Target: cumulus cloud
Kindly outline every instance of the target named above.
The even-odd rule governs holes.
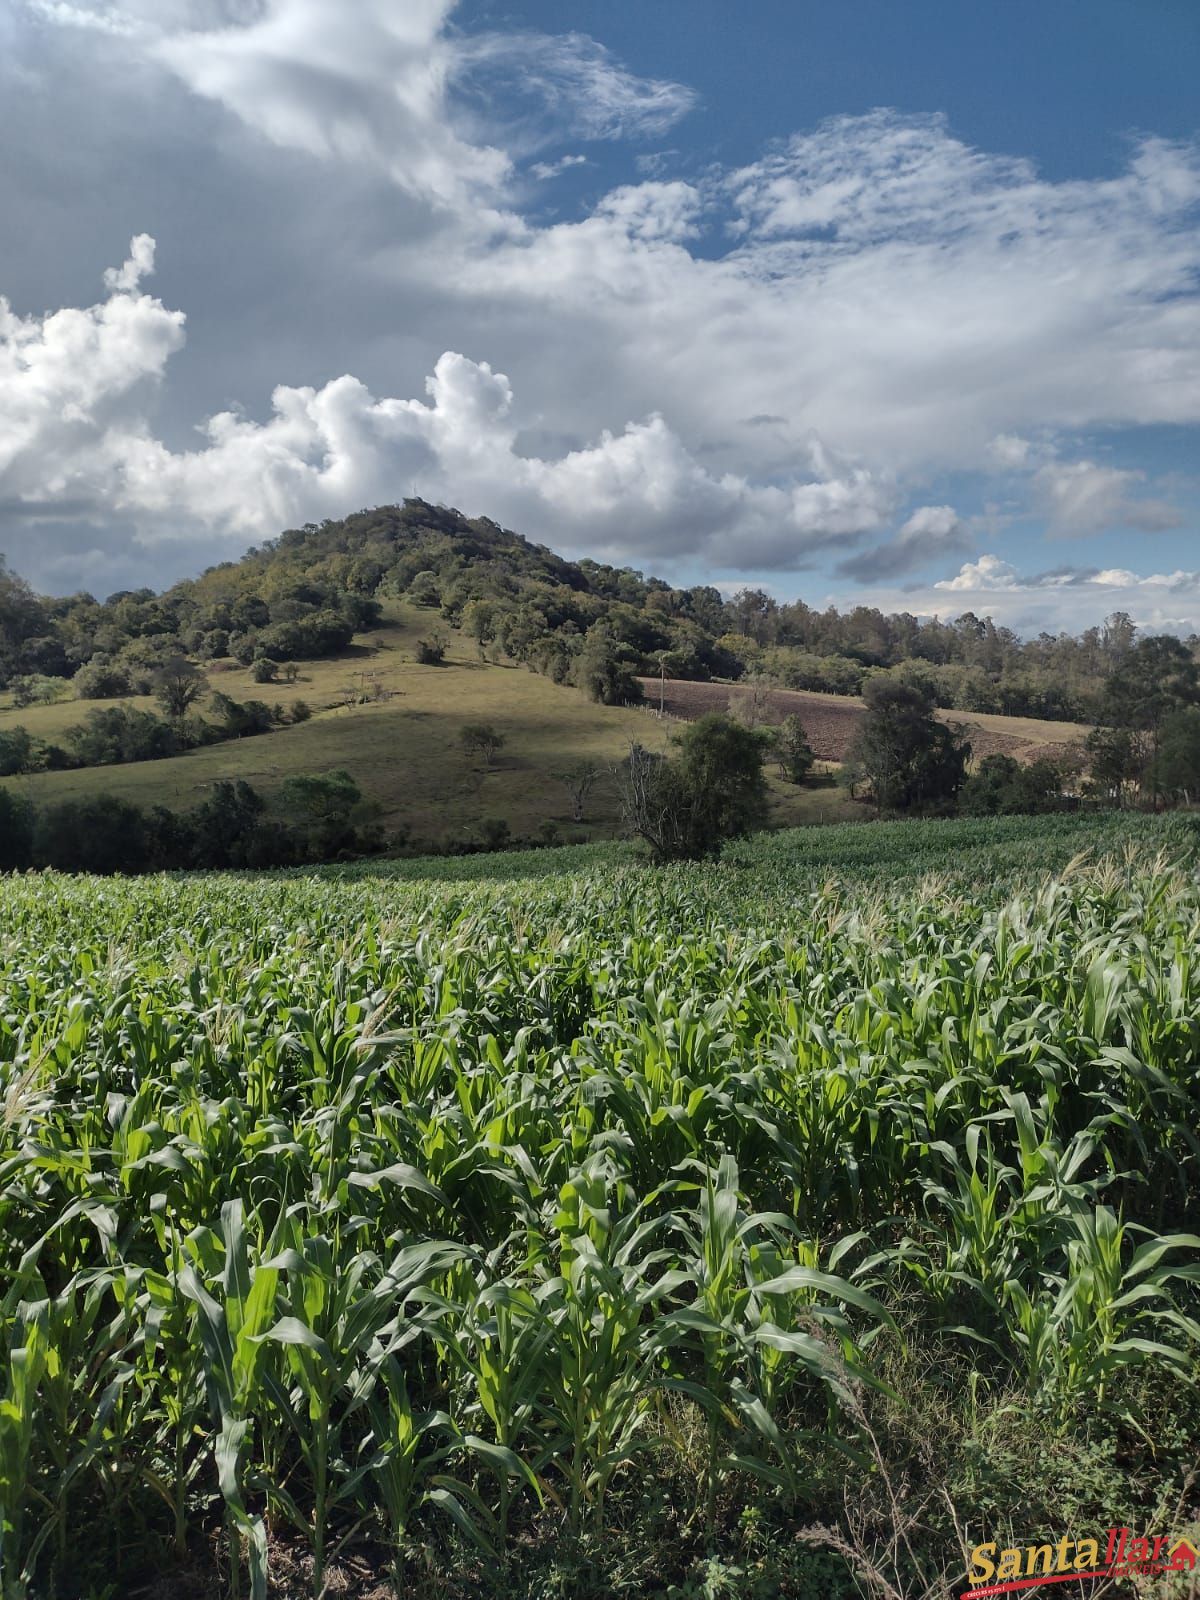
[[[141,277],[153,268],[154,240],[140,234],[125,265],[104,274],[110,298],[88,309],[20,320],[4,306],[0,326],[0,424],[0,496],[42,518],[58,504],[105,503],[121,516],[141,518],[142,538],[193,537],[199,526],[244,542],[297,522],[344,513],[348,506],[397,498],[408,487],[541,533],[552,526],[561,545],[621,555],[673,557],[705,550],[724,566],[798,565],[824,545],[879,528],[890,508],[890,490],[863,470],[835,470],[828,455],[813,447],[806,475],[767,485],[733,473],[714,474],[696,459],[660,414],[648,416],[555,459],[519,453],[513,390],[506,375],[456,352],[443,353],[427,383],[427,400],[378,398],[350,374],[316,387],[277,386],[265,423],[228,410],[207,420],[203,447],[177,452],[155,437],[144,410],[131,402],[183,343],[183,316],[138,291]]]
[[[952,552],[970,547],[970,535],[954,508],[947,505],[921,506],[908,518],[891,541],[864,551],[839,563],[836,571],[862,582],[879,581],[902,576]]]
[[[1062,570],[1028,577],[1020,574],[1012,564],[994,555],[983,555],[978,562],[965,564],[956,576],[933,585],[935,595],[953,596],[956,605],[1009,618],[1026,633],[1037,627],[1080,628],[1094,624],[1114,610],[1126,611],[1140,627],[1189,635],[1200,629],[1200,570],[1181,570],[1143,575],[1121,568]]]
[[[154,241],[143,234],[132,240],[129,261],[104,275],[110,297],[86,309],[61,309],[40,317],[20,318],[0,297],[0,499],[106,501],[113,488],[108,437],[140,427],[147,389],[163,376],[169,357],[183,345],[185,315],[138,291],[141,278],[153,268]]]

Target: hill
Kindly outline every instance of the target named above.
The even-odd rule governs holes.
[[[514,835],[535,836],[550,822],[570,838],[605,837],[618,829],[618,804],[611,780],[596,783],[582,824],[574,823],[569,796],[554,774],[578,761],[592,761],[605,770],[625,755],[632,740],[657,750],[668,746],[672,724],[645,708],[604,705],[515,664],[481,660],[475,643],[447,628],[445,665],[422,665],[414,659],[417,640],[430,629],[427,612],[392,601],[379,625],[355,638],[352,648],[334,659],[303,663],[294,685],[258,684],[248,668],[229,662],[208,664],[210,685],[235,699],[302,697],[314,710],[310,720],[251,737],[203,746],[167,759],[35,773],[8,780],[10,786],[39,805],[99,793],[179,811],[197,803],[218,779],[244,779],[269,797],[290,776],[346,768],[381,811],[385,827],[440,846],[462,838],[487,817],[505,821]],[[853,815],[855,810],[833,786],[799,789],[771,778],[772,820],[779,825],[835,820]],[[121,701],[69,702],[0,710],[0,733],[19,724],[41,739],[57,739],[91,707],[122,704],[154,709],[153,699],[135,697]],[[469,722],[487,722],[505,738],[493,769],[462,750],[461,728]],[[381,698],[365,704],[346,703],[365,686]]]
[[[949,622],[864,608],[815,610],[800,599],[785,604],[753,587],[727,598],[710,585],[674,586],[652,576],[584,559],[571,561],[489,521],[415,499],[298,529],[158,594],[149,589],[118,592],[102,602],[87,593],[54,599],[36,596],[17,576],[0,568],[0,689],[10,686],[25,700],[73,683],[88,698],[143,691],[165,659],[182,653],[199,660],[312,660],[337,656],[395,600],[422,606],[493,652],[613,703],[631,698],[634,675],[667,671],[689,681],[756,676],[790,689],[857,694],[874,672],[901,670],[920,679],[939,705],[951,710],[1089,721],[1097,715],[1105,680],[1132,644],[1136,629],[1121,614],[1075,638],[1066,634],[1027,641],[971,612]]]

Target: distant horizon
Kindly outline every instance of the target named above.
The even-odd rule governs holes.
[[[0,548],[41,593],[163,588],[286,528],[409,493],[491,517],[554,549],[729,592],[746,585],[828,606],[945,617],[972,610],[1022,634],[1081,632],[1120,609],[1146,631],[1200,632],[1200,8],[1175,0],[1061,0],[988,10],[862,0],[806,12],[777,0],[737,13],[717,0],[658,0],[654,7],[481,0],[17,0],[0,18],[0,212],[6,220],[0,302]]]

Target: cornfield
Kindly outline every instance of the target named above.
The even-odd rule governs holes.
[[[717,866],[650,871],[617,850],[447,866],[445,883],[381,867],[293,876],[88,880],[32,875],[4,881],[0,1027],[0,1565],[4,1597],[122,1595],[175,1568],[256,1600],[286,1581],[319,1597],[357,1564],[399,1593],[524,1593],[525,1574],[554,1551],[619,1548],[637,1517],[656,1518],[663,1550],[725,1551],[751,1593],[756,1530],[825,1526],[848,1588],[821,1577],[809,1593],[931,1594],[960,1573],[963,1530],[950,1516],[920,1537],[836,1522],[841,1485],[920,1470],[888,1459],[887,1418],[934,1403],[966,1427],[1001,1414],[1052,1453],[1092,1433],[1124,1441],[1133,1473],[1188,1494],[1200,1331],[1200,891],[1187,821],[1057,819],[824,830],[764,839]],[[1185,1423],[1169,1440],[1148,1422],[1152,1406]]]

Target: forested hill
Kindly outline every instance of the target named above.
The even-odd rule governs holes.
[[[1044,635],[1031,642],[970,613],[948,624],[866,608],[813,610],[802,599],[786,605],[750,588],[727,600],[712,586],[678,588],[630,569],[565,559],[492,522],[414,499],[287,532],[236,562],[222,564],[162,592],[124,591],[99,601],[90,595],[43,599],[11,572],[0,573],[0,687],[38,699],[69,678],[80,697],[121,695],[142,690],[171,657],[301,660],[337,654],[378,619],[381,601],[403,597],[429,608],[434,631],[439,617],[471,634],[480,645],[608,702],[637,698],[636,675],[664,671],[673,678],[762,677],[784,687],[857,694],[871,674],[888,669],[922,681],[942,707],[1061,719],[1097,717],[1104,682],[1132,646],[1135,629],[1120,613],[1079,637]]]

